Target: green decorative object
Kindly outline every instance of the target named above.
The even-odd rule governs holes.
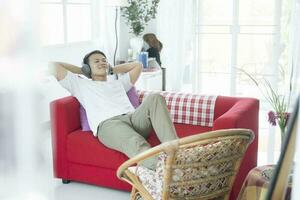
[[[155,18],[157,11],[158,4],[160,0],[128,0],[128,2],[129,6],[121,8],[122,16],[126,19],[126,23],[129,27],[131,31],[130,32],[134,34],[136,36],[140,36],[141,34],[144,30],[150,20]]]

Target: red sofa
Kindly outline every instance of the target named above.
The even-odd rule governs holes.
[[[75,98],[70,96],[51,102],[52,147],[53,149],[53,160],[54,176],[63,180],[64,184],[70,181],[77,181],[117,189],[131,191],[131,185],[119,180],[116,176],[116,170],[122,163],[128,159],[124,154],[105,147],[102,143],[90,133],[81,131],[79,111],[79,103]],[[234,97],[218,96],[215,105],[213,127],[203,127],[198,125],[174,124],[179,137],[181,137],[213,130],[232,128],[247,128],[253,130],[255,134],[255,139],[246,152],[232,189],[230,199],[236,199],[243,182],[248,172],[257,165],[258,131],[258,122],[259,100],[251,98],[238,98]],[[160,144],[154,132],[149,137],[148,142],[154,146]]]

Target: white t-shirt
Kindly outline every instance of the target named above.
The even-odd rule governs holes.
[[[94,135],[97,136],[97,128],[100,122],[115,116],[127,113],[134,112],[134,108],[130,102],[126,92],[129,91],[133,84],[130,81],[129,73],[125,73],[119,80],[99,81],[95,81],[81,77],[68,71],[66,77],[60,81],[59,80],[60,84],[70,92],[72,96],[76,97],[81,104],[85,109],[87,114],[87,118],[91,129]]]

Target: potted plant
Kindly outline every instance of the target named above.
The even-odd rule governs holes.
[[[140,37],[145,28],[150,20],[155,18],[157,11],[158,4],[160,0],[128,0],[128,5],[130,6],[121,8],[121,13],[130,29],[130,33],[133,33],[135,37],[131,38],[130,41],[130,45],[133,51],[133,56],[135,57],[140,51],[142,47],[143,43],[143,41],[141,37]]]
[[[292,80],[293,74],[292,72],[291,77],[289,81],[289,85],[288,98],[286,99],[284,95],[282,95],[275,91],[271,84],[267,79],[263,78],[262,79],[261,81],[257,80],[247,72],[242,69],[238,69],[242,72],[248,76],[255,84],[259,89],[265,98],[271,106],[273,110],[269,111],[268,114],[268,120],[270,124],[274,126],[278,125],[280,129],[281,139],[281,150],[283,150],[283,142],[285,138],[286,133],[285,129],[286,129],[287,122],[289,118],[290,113],[288,111],[290,102],[290,98],[292,93]],[[293,68],[292,71],[293,73]]]

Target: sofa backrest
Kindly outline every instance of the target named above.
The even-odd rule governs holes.
[[[184,124],[196,125],[212,127],[214,119],[214,113],[215,103],[217,96],[209,95],[204,95],[188,93],[184,93],[163,91],[147,91],[139,90],[137,91],[140,103],[146,98],[150,95],[157,94],[162,96],[165,100],[173,122],[175,123]]]

